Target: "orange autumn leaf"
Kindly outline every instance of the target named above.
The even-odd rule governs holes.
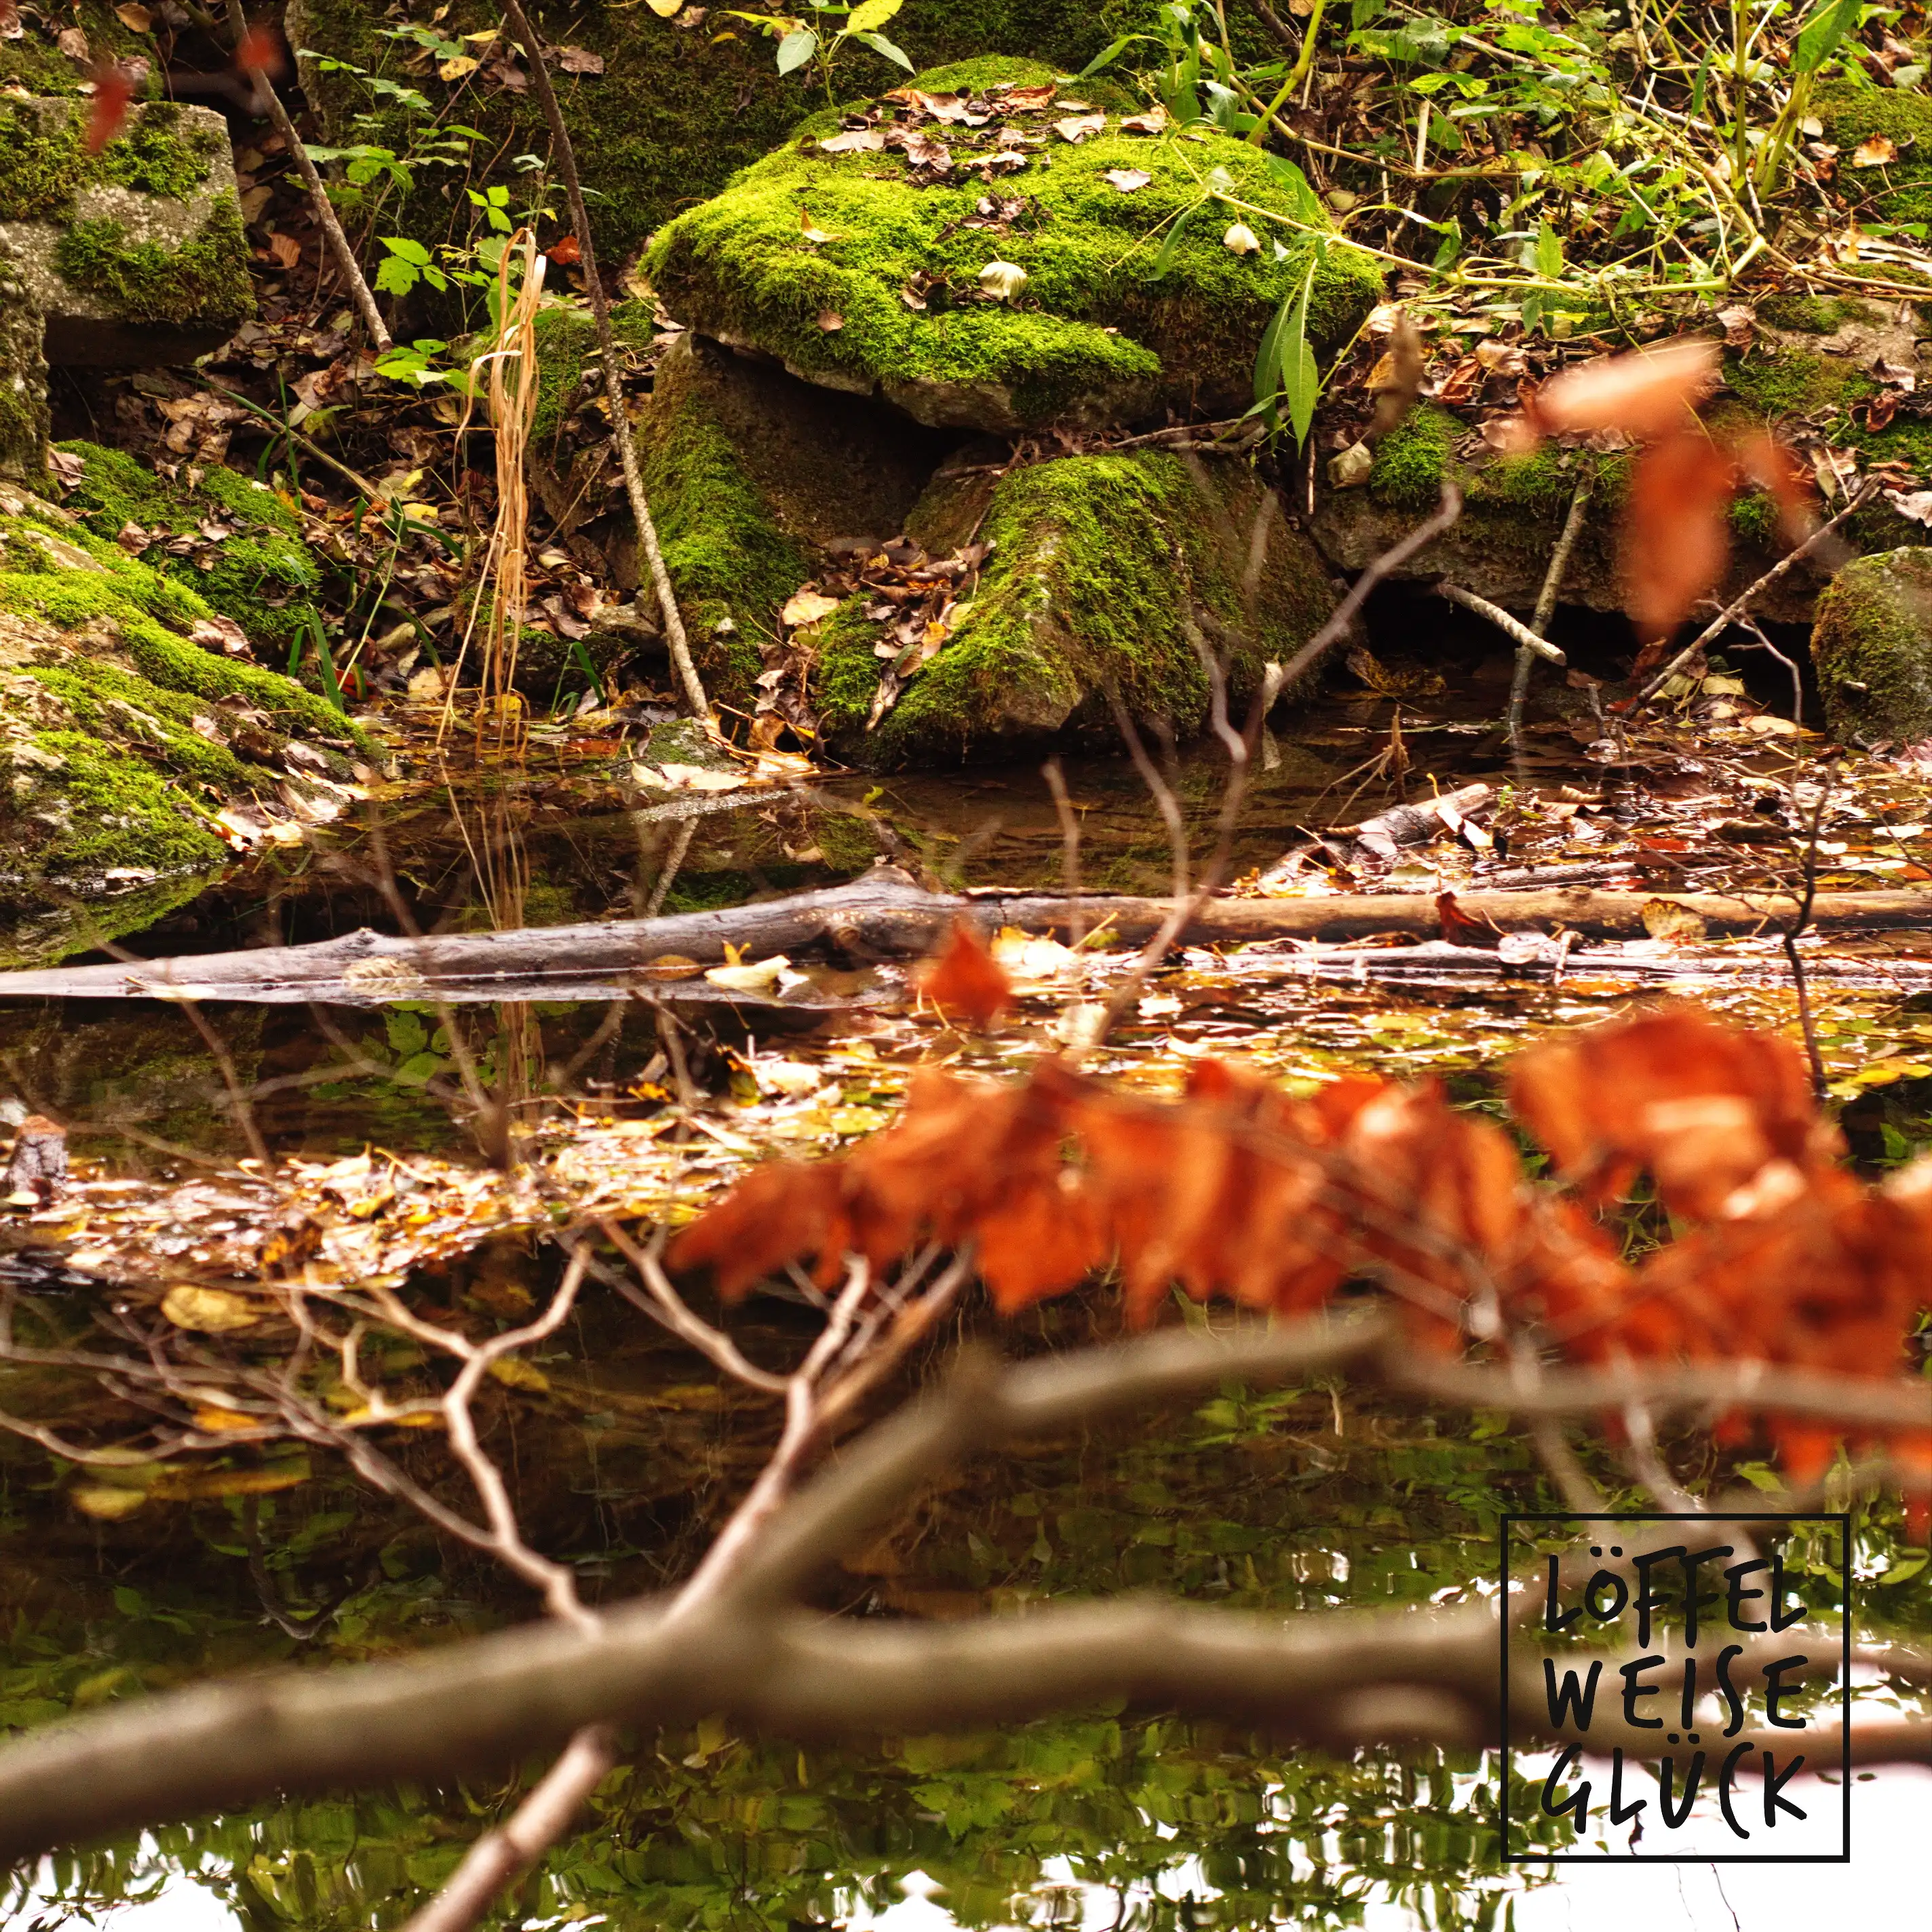
[[[1728,508],[1734,485],[1734,464],[1700,427],[1670,436],[1643,452],[1634,467],[1620,534],[1619,566],[1627,614],[1646,639],[1664,639],[1723,578],[1730,554]]]
[[[575,266],[580,260],[580,246],[574,234],[562,236],[551,244],[546,251],[551,262],[560,266]]]
[[[1690,424],[1693,410],[1718,386],[1722,346],[1714,340],[1686,337],[1658,346],[1573,365],[1550,379],[1534,395],[1534,411],[1538,425],[1546,433],[1561,434],[1616,431],[1644,442],[1682,433]]]
[[[122,65],[103,63],[96,66],[93,73],[94,94],[88,126],[82,142],[89,155],[98,154],[116,137],[126,122],[135,92],[136,78]]]
[[[944,946],[920,974],[917,983],[922,998],[946,1015],[962,1017],[974,1027],[982,1030],[993,1025],[1012,1003],[1013,991],[1010,979],[993,958],[976,924],[963,916],[955,922]]]

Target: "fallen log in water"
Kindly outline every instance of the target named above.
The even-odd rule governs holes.
[[[643,920],[412,938],[359,932],[315,944],[0,974],[0,997],[144,998],[366,1005],[434,998],[455,1002],[653,997],[793,1006],[835,1004],[812,997],[775,1001],[682,974],[726,958],[727,944],[746,961],[827,952],[859,963],[916,957],[928,951],[962,912],[982,924],[1062,934],[1104,932],[1121,944],[1141,942],[1156,930],[1170,909],[1166,899],[1105,896],[1078,898],[983,890],[952,896],[927,892],[898,869],[884,866],[848,885],[732,908]],[[1645,938],[1644,910],[1660,900],[1697,915],[1710,934],[1775,932],[1794,915],[1794,902],[1784,896],[1558,890],[1460,892],[1456,906],[1468,919],[1508,932],[1574,932],[1588,938]],[[1272,940],[1336,941],[1396,934],[1435,939],[1441,929],[1433,897],[1423,894],[1360,894],[1306,898],[1210,899],[1180,935],[1190,944],[1232,944]],[[1818,893],[1811,924],[1826,931],[1932,930],[1932,890]]]

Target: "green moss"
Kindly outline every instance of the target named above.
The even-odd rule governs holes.
[[[212,826],[188,805],[176,783],[136,755],[114,749],[84,732],[62,730],[35,734],[31,741],[39,751],[62,762],[58,788],[68,808],[69,824],[27,854],[36,872],[82,890],[98,890],[104,874],[117,868],[172,872],[221,863],[227,848]],[[0,766],[8,762],[6,748],[0,746]]]
[[[76,95],[80,86],[90,80],[93,62],[124,62],[139,58],[147,63],[149,72],[140,91],[151,98],[161,92],[162,77],[154,62],[155,44],[152,32],[135,31],[118,17],[114,0],[67,0],[59,10],[58,25],[78,24],[86,34],[92,58],[88,62],[76,62],[59,51],[52,38],[51,12],[46,17],[50,24],[38,31],[31,28],[19,39],[0,40],[0,82],[16,84],[36,96]]]
[[[172,771],[209,784],[238,788],[259,774],[226,748],[202,736],[194,729],[193,718],[203,708],[194,698],[131,675],[113,664],[77,653],[58,664],[26,666],[23,672],[62,700],[77,724],[100,739],[143,746],[148,755]]]
[[[583,394],[585,362],[596,355],[598,344],[594,321],[586,309],[559,304],[540,310],[536,322],[538,368],[538,396],[532,424],[532,439],[541,441],[554,436]],[[650,348],[656,334],[650,307],[640,302],[630,301],[615,305],[610,312],[613,333],[620,342],[640,351]]]
[[[770,152],[805,118],[826,104],[809,66],[782,77],[775,71],[775,43],[742,22],[661,20],[644,6],[575,6],[554,2],[528,9],[536,25],[556,42],[584,46],[605,57],[603,76],[556,76],[584,181],[606,191],[590,204],[598,250],[614,266],[634,254],[666,220],[718,190],[735,171]],[[1136,0],[909,0],[886,31],[921,68],[989,52],[1030,56],[1075,74],[1120,34],[1150,29],[1152,7]],[[383,13],[364,0],[304,0],[290,30],[300,46],[421,88],[423,81],[401,67],[408,45],[382,38]],[[538,104],[530,94],[431,85],[427,88],[459,119],[485,130],[478,156],[547,153],[550,144]],[[370,140],[406,149],[412,117],[374,100],[364,86],[347,73],[322,74],[303,62],[305,94],[322,110],[332,140]],[[441,171],[428,169],[392,231],[431,242],[460,238],[466,224],[439,193]],[[898,86],[906,76],[872,50],[854,46],[842,57],[836,77],[842,93]],[[457,0],[439,27],[449,35],[499,26],[501,12],[482,0]],[[1250,16],[1240,28],[1258,57],[1266,38]]]
[[[1844,410],[1854,401],[1873,392],[1876,385],[1846,360],[1802,351],[1778,350],[1727,358],[1726,373],[1730,387],[1749,406],[1766,418],[1808,417]]]
[[[113,625],[123,651],[141,676],[165,690],[188,693],[212,701],[232,694],[243,697],[287,730],[305,730],[332,737],[362,736],[325,701],[284,676],[202,648],[167,628],[172,623],[185,629],[213,612],[194,592],[124,556],[117,565],[104,557],[101,569],[0,569],[0,609],[44,620],[63,630],[74,630],[101,618]]]
[[[152,241],[130,243],[122,224],[107,218],[76,222],[64,228],[54,246],[54,265],[73,289],[110,303],[124,320],[185,326],[235,325],[254,313],[246,241],[238,207],[225,200],[216,203],[198,232],[174,250]]]
[[[19,220],[55,220],[69,214],[74,195],[86,187],[112,185],[176,201],[188,200],[208,180],[214,148],[212,131],[198,127],[183,134],[179,108],[170,103],[153,103],[134,111],[122,133],[98,155],[88,154],[83,141],[85,104],[43,101],[0,104],[0,218]]]
[[[1394,508],[1432,508],[1438,501],[1442,481],[1453,467],[1454,446],[1466,432],[1466,424],[1446,410],[1426,403],[1414,409],[1378,445],[1366,487],[1376,500]]]
[[[987,190],[978,183],[914,186],[892,154],[823,154],[795,142],[740,172],[724,193],[669,225],[647,257],[654,285],[682,319],[715,336],[752,341],[815,380],[885,392],[927,420],[1032,424],[1078,412],[1084,400],[1100,416],[1144,415],[1157,403],[1227,394],[1246,385],[1262,331],[1306,270],[1310,242],[1282,228],[1285,251],[1236,255],[1221,242],[1232,214],[1205,195],[1206,178],[1220,169],[1238,199],[1288,214],[1294,206],[1261,151],[1224,136],[1148,138],[1112,131],[1072,146],[1054,139],[998,191],[1024,200],[1027,212],[1002,232],[966,225]],[[1367,257],[1336,246],[1316,278],[1309,322],[1317,349],[1332,347],[1357,326],[1379,291],[1380,274]],[[967,76],[1029,85],[1052,78],[1049,68],[1004,59],[921,76],[919,86],[943,92]],[[1025,269],[1028,280],[1010,304],[982,299],[979,272],[996,258]],[[923,314],[909,308],[902,293],[915,274],[931,279]],[[1146,184],[1124,194],[1105,178],[1122,168],[1148,172]],[[1150,274],[1166,238],[1187,218],[1165,274]],[[916,392],[948,384],[969,392],[957,406]]]
[[[272,491],[221,464],[208,466],[192,490],[171,483],[124,452],[77,440],[62,445],[64,452],[82,458],[84,470],[67,499],[104,562],[121,556],[111,539],[129,522],[178,534],[190,534],[214,512],[238,526],[238,533],[209,548],[214,567],[203,571],[195,560],[155,553],[156,566],[166,578],[188,586],[212,608],[240,622],[253,641],[283,656],[321,619],[316,598],[323,578],[314,553],[300,538],[301,519]]]
[[[1760,319],[1774,328],[1796,332],[1829,335],[1847,324],[1868,318],[1868,305],[1853,298],[1819,296],[1798,289],[1776,290],[1758,301],[1756,309]]]
[[[1864,194],[1862,214],[1891,223],[1932,224],[1932,98],[1916,91],[1876,88],[1844,82],[1820,91],[1813,107],[1824,126],[1826,139],[1840,148],[1843,158],[1834,186],[1854,195]],[[1860,143],[1875,135],[1890,139],[1899,150],[1896,160],[1882,167],[1859,170],[1845,164]]]
[[[742,707],[754,701],[761,662],[752,638],[772,634],[778,607],[812,573],[806,554],[782,530],[736,454],[733,442],[695,394],[683,390],[644,419],[639,437],[644,478],[668,569],[678,593],[711,697]]]
[[[1828,726],[1842,739],[1870,743],[1882,738],[1910,744],[1932,736],[1932,552],[1918,546],[1858,558],[1840,571],[1820,598],[1811,647]]]
[[[994,550],[974,596],[958,609],[954,637],[910,682],[875,731],[864,729],[883,666],[872,649],[884,628],[862,620],[862,599],[853,600],[827,625],[814,688],[823,728],[839,754],[875,768],[938,758],[988,755],[1069,729],[1112,730],[1100,692],[1111,680],[1136,716],[1166,718],[1183,734],[1199,729],[1206,714],[1208,684],[1188,630],[1198,610],[1225,640],[1237,638],[1232,679],[1238,690],[1251,687],[1266,658],[1285,657],[1325,617],[1331,601],[1324,572],[1298,535],[1274,524],[1258,608],[1245,610],[1237,586],[1256,515],[1268,514],[1263,494],[1239,466],[1217,466],[1203,486],[1180,457],[1144,452],[1064,459],[1016,471],[998,484],[981,528]],[[923,505],[914,526],[948,520],[951,505]],[[939,484],[940,494],[972,485]]]

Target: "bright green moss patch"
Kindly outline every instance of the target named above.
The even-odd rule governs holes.
[[[1465,432],[1465,425],[1449,412],[1432,404],[1423,404],[1414,409],[1378,445],[1366,487],[1376,500],[1396,508],[1432,508],[1438,500],[1442,483],[1453,466],[1454,445]]]
[[[1874,136],[1890,139],[1898,151],[1896,160],[1881,168],[1851,169],[1841,164],[1834,186],[1868,195],[1868,213],[1889,223],[1932,224],[1932,98],[1917,91],[1857,86],[1846,83],[1823,90],[1814,101],[1814,110],[1825,127],[1825,137],[1848,158],[1862,142]]]
[[[80,517],[105,562],[122,556],[111,540],[129,523],[178,535],[193,534],[212,516],[237,532],[208,547],[213,567],[204,571],[196,560],[151,552],[160,572],[191,589],[208,606],[241,623],[252,640],[282,657],[321,620],[316,598],[323,580],[314,552],[300,540],[300,518],[272,491],[221,464],[207,466],[193,490],[169,482],[124,452],[74,440],[61,447],[83,460],[82,476],[68,495],[67,508]]]
[[[108,872],[118,869],[165,872],[206,868],[224,860],[228,849],[210,824],[187,802],[177,782],[137,755],[116,749],[86,732],[60,730],[35,734],[29,742],[43,756],[57,761],[57,770],[43,772],[42,782],[56,784],[65,811],[52,826],[39,821],[41,838],[28,844],[24,855],[34,872],[79,890],[97,890]],[[0,770],[19,762],[0,744]],[[0,835],[14,830],[0,817]]]
[[[1811,649],[1830,730],[1847,741],[1870,744],[1882,739],[1910,744],[1932,736],[1932,550],[1910,547],[1856,559],[1840,572],[1820,598]]]
[[[207,181],[216,147],[212,130],[197,125],[184,132],[179,108],[170,103],[154,103],[133,111],[122,132],[98,154],[88,154],[84,144],[86,104],[47,100],[0,103],[0,219],[55,221],[70,214],[74,195],[85,188],[111,185],[180,202],[190,199]]]
[[[1798,289],[1777,290],[1757,302],[1756,308],[1759,318],[1775,328],[1792,332],[1823,335],[1832,334],[1848,323],[1869,319],[1869,305],[1853,298],[1820,296]]]
[[[712,336],[752,343],[817,382],[884,393],[924,421],[1006,429],[1054,421],[1120,419],[1245,392],[1262,330],[1306,270],[1311,241],[1256,214],[1244,218],[1269,234],[1259,251],[1238,255],[1222,243],[1234,213],[1208,191],[1210,174],[1230,196],[1288,215],[1296,206],[1261,151],[1217,134],[1199,140],[1104,131],[1073,146],[1051,132],[1046,113],[1013,118],[1013,129],[1046,140],[1023,171],[987,182],[962,170],[938,185],[918,186],[892,150],[824,154],[808,135],[741,172],[722,194],[670,224],[648,256],[654,286],[680,317]],[[1318,347],[1333,347],[1354,330],[1378,296],[1380,275],[1367,258],[1336,244],[1316,278],[1309,326]],[[922,89],[1048,82],[1052,70],[1024,61],[992,61],[921,76]],[[1028,280],[1004,302],[987,299],[980,274],[994,261],[1023,268]],[[1126,193],[1106,178],[1124,170],[1150,178]],[[991,196],[1009,208],[990,224],[976,210]],[[1164,247],[1183,223],[1162,274],[1153,274]]]
[[[254,312],[246,242],[238,208],[226,200],[217,202],[200,230],[178,249],[170,250],[153,241],[130,242],[121,224],[106,218],[74,222],[64,229],[55,244],[53,260],[62,276],[75,290],[110,303],[124,320],[184,326],[236,325]]]
[[[1730,386],[1749,406],[1767,418],[1811,416],[1845,410],[1853,401],[1872,392],[1876,385],[1848,360],[1798,350],[1779,350],[1728,359],[1725,374]]]
[[[855,599],[826,626],[815,690],[823,730],[838,754],[875,769],[940,759],[997,756],[1068,730],[1112,731],[1103,689],[1111,682],[1135,716],[1165,718],[1183,735],[1201,728],[1209,700],[1208,683],[1188,629],[1210,628],[1224,652],[1233,643],[1232,682],[1238,691],[1251,688],[1265,659],[1285,658],[1326,616],[1332,599],[1321,562],[1242,466],[1217,465],[1204,486],[1180,457],[1144,452],[1063,459],[1017,470],[998,482],[980,529],[994,548],[974,596],[957,609],[955,635],[911,681],[874,730],[865,728],[884,664],[873,651],[883,627],[863,620]],[[1238,585],[1261,518],[1267,559],[1254,608],[1246,608]],[[956,523],[960,505],[936,500],[916,512],[912,529]],[[934,485],[935,500],[985,489],[963,478]]]
[[[76,62],[60,51],[52,35],[54,25],[78,24],[86,33],[92,60],[118,64],[141,58],[150,70],[140,91],[145,96],[159,95],[163,80],[154,64],[155,44],[152,32],[136,32],[118,17],[115,0],[64,0],[56,22],[52,9],[42,16],[43,26],[14,39],[0,39],[0,82],[16,84],[35,96],[76,95],[80,87],[91,79],[91,63]]]

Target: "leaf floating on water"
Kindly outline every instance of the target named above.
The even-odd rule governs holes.
[[[260,1306],[245,1296],[190,1282],[177,1282],[168,1289],[161,1302],[161,1312],[178,1328],[202,1333],[220,1334],[255,1327],[262,1317]]]
[[[146,1490],[104,1484],[81,1484],[68,1491],[69,1499],[82,1514],[100,1521],[118,1521],[132,1515],[144,1506],[148,1499]]]
[[[704,976],[708,982],[730,989],[748,992],[764,992],[776,988],[787,974],[790,964],[788,956],[780,954],[750,964],[731,964],[706,969]]]
[[[1640,916],[1646,931],[1653,940],[1687,945],[1702,941],[1706,935],[1706,923],[1702,916],[1688,907],[1664,898],[1654,898],[1644,902]]]

